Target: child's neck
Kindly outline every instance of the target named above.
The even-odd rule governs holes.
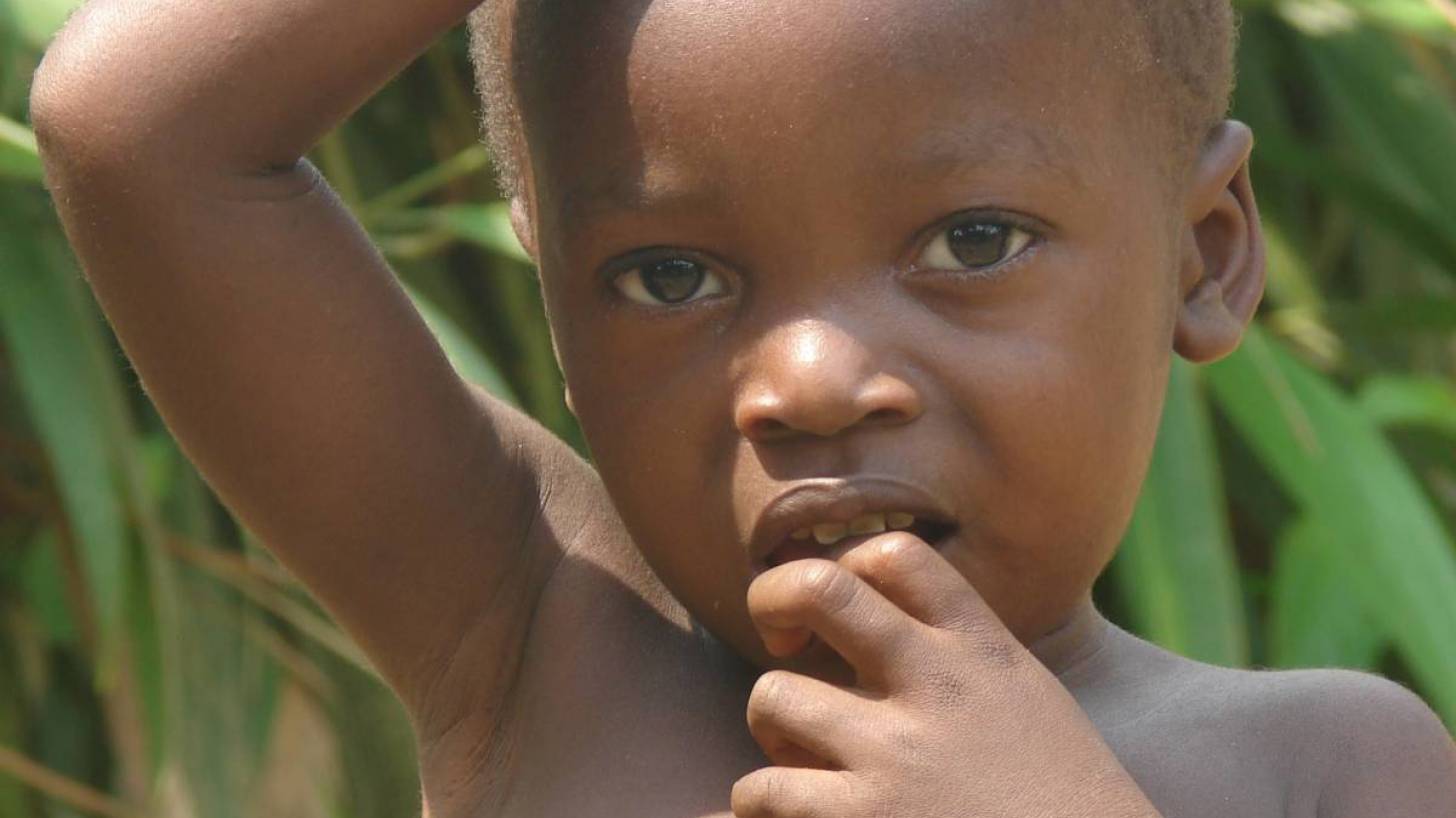
[[[1049,633],[1032,642],[1028,647],[1032,654],[1054,674],[1060,678],[1079,667],[1095,655],[1106,643],[1111,625],[1095,607],[1089,594],[1076,606],[1068,619]]]

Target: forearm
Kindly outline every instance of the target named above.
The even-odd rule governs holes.
[[[92,0],[71,19],[46,55],[35,79],[32,106],[43,148],[88,163],[124,158],[129,165],[157,160],[181,171],[211,170],[247,174],[291,167],[313,144],[473,8],[480,0]]]
[[[529,616],[561,548],[539,490],[565,446],[516,411],[472,394],[451,367],[369,236],[299,158],[323,134],[470,9],[477,0],[95,0],[71,21],[47,56],[33,89],[33,114],[56,206],[90,284],[150,397],[185,451],[226,504],[300,577],[354,637],[413,712],[458,714],[466,705],[437,699],[435,675],[453,669],[469,680],[511,665],[522,650]],[[503,689],[471,686],[468,705],[488,714],[504,697]]]

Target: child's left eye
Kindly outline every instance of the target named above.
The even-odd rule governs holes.
[[[667,306],[678,305],[724,293],[726,289],[721,278],[702,264],[686,258],[670,258],[645,263],[624,271],[613,280],[614,286],[629,300],[649,306]]]
[[[1025,250],[1035,238],[1025,230],[1006,222],[982,219],[958,223],[939,233],[917,259],[916,268],[924,270],[959,271],[977,271],[990,269],[1011,260]]]

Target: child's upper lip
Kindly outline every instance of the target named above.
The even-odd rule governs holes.
[[[950,525],[957,523],[954,516],[928,492],[906,481],[886,476],[864,476],[860,477],[815,479],[796,482],[773,498],[759,514],[750,536],[749,554],[752,565],[760,565],[796,531],[827,522],[848,522],[863,515],[881,512],[906,512],[921,520]]]

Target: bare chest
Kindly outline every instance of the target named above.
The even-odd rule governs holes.
[[[635,645],[578,645],[567,662],[560,653],[533,663],[524,672],[539,675],[528,687],[541,693],[523,701],[511,724],[510,780],[498,789],[505,795],[499,809],[475,813],[506,818],[570,815],[585,818],[629,815],[644,818],[730,818],[729,794],[736,779],[767,764],[746,729],[745,706],[754,675],[736,660],[676,632]]]
[[[746,697],[757,674],[710,640],[657,623],[644,611],[641,620],[612,623],[570,619],[548,640],[539,640],[521,667],[517,699],[498,741],[453,775],[475,775],[470,796],[434,813],[431,818],[534,818],[564,814],[584,818],[730,818],[729,797],[735,780],[767,763],[745,728]],[[1207,697],[1185,700],[1144,684],[1126,696],[1094,696],[1083,705],[1129,773],[1166,818],[1197,818],[1233,815],[1314,818],[1314,791],[1300,789],[1292,762],[1275,751],[1281,741]]]
[[[463,814],[475,818],[521,818],[560,815],[600,818],[630,815],[642,818],[730,818],[729,794],[736,779],[766,763],[746,731],[738,691],[715,686],[708,680],[680,676],[674,686],[655,689],[625,667],[599,669],[579,679],[578,695],[527,710],[515,735],[508,782],[500,789],[505,798]],[[1197,725],[1156,718],[1139,725],[1108,731],[1105,738],[1133,777],[1166,818],[1209,818],[1233,815],[1314,818],[1314,799],[1301,797],[1290,786],[1284,760],[1267,756],[1257,736],[1235,734],[1218,724]]]

